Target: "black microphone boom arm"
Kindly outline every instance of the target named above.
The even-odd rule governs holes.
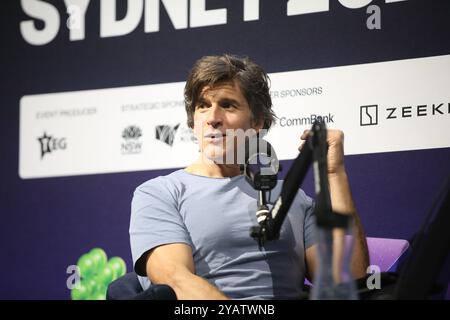
[[[251,228],[251,236],[258,240],[261,245],[267,240],[275,240],[279,238],[281,227],[298,191],[302,184],[311,164],[314,163],[314,176],[316,199],[316,204],[314,210],[317,226],[322,228],[347,227],[350,219],[350,215],[337,214],[332,211],[328,182],[327,157],[328,146],[327,141],[327,132],[325,122],[319,116],[311,128],[312,133],[307,139],[300,153],[294,161],[287,174],[282,186],[280,194],[275,202],[266,219],[262,220],[259,226]]]

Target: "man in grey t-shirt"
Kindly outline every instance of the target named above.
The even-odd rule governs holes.
[[[197,161],[184,169],[176,171],[169,175],[150,180],[139,186],[134,193],[130,226],[131,249],[135,268],[145,289],[150,283],[167,284],[173,288],[178,299],[295,299],[300,295],[305,275],[312,277],[317,265],[316,246],[314,242],[314,220],[312,216],[312,201],[300,189],[282,227],[279,240],[266,243],[262,248],[249,234],[250,227],[257,224],[255,216],[257,193],[250,187],[241,174],[235,155],[240,146],[235,135],[229,134],[235,130],[268,130],[274,121],[267,75],[264,70],[249,59],[226,55],[204,57],[197,61],[190,73],[185,88],[185,101],[189,127],[193,129],[199,143],[200,153]],[[343,160],[343,132],[336,130],[328,130],[328,174],[333,211],[351,213],[356,221],[355,246],[352,262],[352,272],[355,277],[363,277],[368,264],[367,244],[352,199]],[[272,201],[282,188],[280,181],[272,192]],[[305,140],[309,132],[304,132],[300,139]]]

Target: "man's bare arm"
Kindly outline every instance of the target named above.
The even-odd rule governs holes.
[[[222,300],[228,298],[214,286],[204,279],[196,275],[192,255],[192,250],[189,245],[181,243],[174,243],[172,244],[162,245],[153,249],[148,255],[146,265],[147,276],[153,284],[168,284],[175,292],[178,300],[209,300]]]
[[[366,274],[366,270],[369,265],[369,258],[367,245],[365,236],[352,196],[350,186],[344,164],[344,133],[339,130],[328,129],[327,141],[329,146],[327,159],[328,163],[328,176],[330,191],[332,210],[339,213],[348,214],[353,217],[355,230],[353,230],[354,240],[354,249],[351,262],[351,271],[354,278],[363,278]],[[316,250],[316,246],[311,246],[305,252],[308,272],[312,276],[318,264]],[[311,131],[306,130],[300,138],[305,141]]]
[[[353,256],[352,254],[351,267],[352,275],[356,278],[361,278],[365,276],[367,268],[369,265],[368,249],[364,232],[352,198],[350,187],[346,173],[343,168],[342,171],[329,175],[330,193],[333,211],[343,213],[351,214],[354,221],[353,239],[354,243]]]

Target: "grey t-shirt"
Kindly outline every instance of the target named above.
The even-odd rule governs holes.
[[[168,175],[149,180],[136,188],[131,207],[130,238],[133,261],[136,272],[140,275],[139,280],[144,289],[149,288],[150,282],[145,273],[145,259],[140,259],[147,251],[160,245],[174,243],[185,243],[192,247],[196,275],[204,278],[232,299],[296,299],[301,293],[305,272],[304,250],[314,243],[314,234],[313,201],[300,189],[282,226],[279,240],[266,242],[262,249],[250,235],[250,228],[256,225],[257,192],[248,183],[243,175],[227,178],[210,178],[189,173],[182,169]],[[270,202],[275,201],[281,189],[282,181],[271,192]]]

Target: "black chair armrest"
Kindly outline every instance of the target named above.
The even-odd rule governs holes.
[[[151,285],[148,289],[144,291],[141,285],[135,272],[130,272],[119,278],[115,280],[108,285],[106,297],[107,300],[176,300],[176,294],[170,286],[166,285]]]

